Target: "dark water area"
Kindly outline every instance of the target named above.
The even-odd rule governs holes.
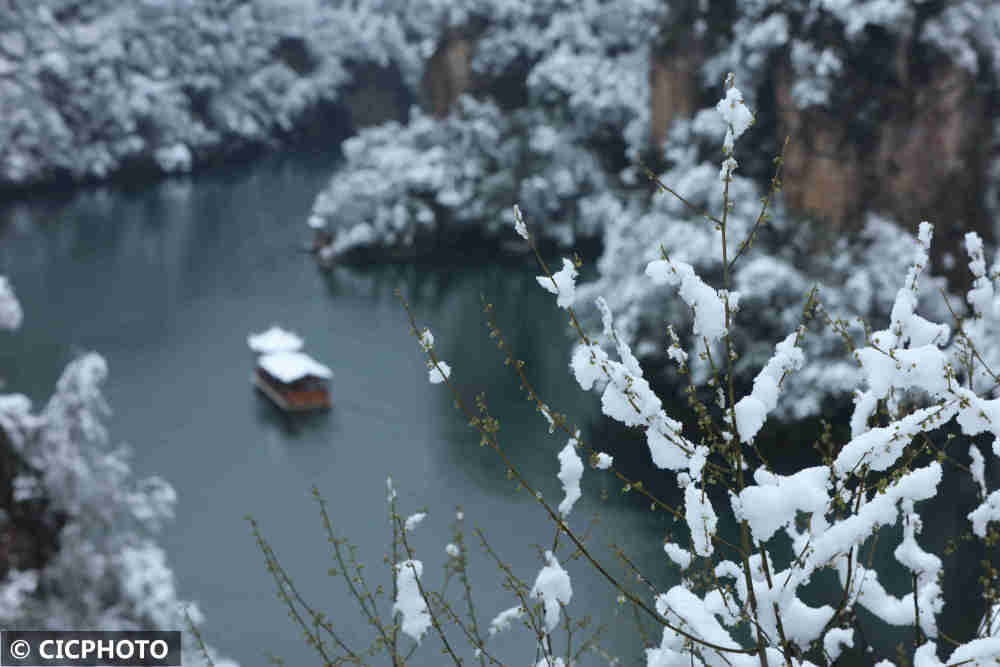
[[[405,293],[421,325],[429,325],[466,401],[482,391],[501,426],[500,439],[511,459],[554,505],[562,499],[556,455],[566,443],[528,403],[484,326],[480,295],[493,302],[499,324],[544,399],[583,428],[598,416],[597,398],[579,391],[568,372],[569,345],[564,314],[535,282],[533,265],[516,262],[485,262],[480,248],[428,265],[385,265],[320,271],[301,247],[309,238],[303,220],[336,164],[333,156],[295,155],[130,189],[97,188],[60,198],[51,195],[9,204],[0,211],[0,273],[8,275],[25,310],[24,327],[0,340],[0,372],[9,390],[27,394],[40,409],[67,361],[90,349],[107,357],[111,374],[104,391],[112,408],[110,435],[133,446],[136,476],[162,475],[178,490],[177,519],[160,534],[182,598],[197,601],[206,616],[205,640],[246,666],[265,664],[270,653],[295,666],[318,662],[279,602],[244,517],[252,515],[311,604],[327,613],[354,648],[367,647],[373,638],[342,582],[326,574],[333,563],[310,489],[314,484],[328,500],[337,532],[355,543],[374,585],[391,583],[382,560],[392,535],[386,515],[386,477],[392,474],[403,514],[426,510],[429,516],[411,537],[430,585],[440,584],[457,504],[463,506],[479,623],[518,603],[470,531],[479,526],[508,565],[530,585],[540,568],[539,549],[551,546],[553,531],[536,503],[506,477],[504,465],[468,426],[442,387],[429,385],[426,366],[393,290]],[[570,523],[582,533],[599,511],[589,544],[611,573],[623,572],[608,545],[619,544],[664,590],[677,581],[659,547],[672,522],[625,495],[608,476],[588,470]],[[334,369],[331,412],[292,421],[251,390],[249,379],[254,361],[245,337],[278,322],[306,337],[306,351]],[[570,613],[606,624],[603,646],[633,665],[643,656],[631,620],[615,602],[616,592],[579,559],[565,564],[574,579]],[[522,627],[492,641],[501,658],[518,664],[534,662],[534,641]],[[440,664],[439,640],[428,635],[411,665]]]

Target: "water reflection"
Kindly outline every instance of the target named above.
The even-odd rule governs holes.
[[[265,396],[259,392],[255,392],[254,400],[255,406],[254,413],[262,432],[275,431],[281,434],[281,440],[290,442],[315,440],[309,436],[317,431],[332,433],[335,437],[337,429],[335,414],[331,411],[319,411],[307,413],[288,413],[280,409]]]

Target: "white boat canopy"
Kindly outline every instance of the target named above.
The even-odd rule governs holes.
[[[257,334],[250,334],[247,338],[248,345],[254,351],[261,354],[268,354],[280,352],[295,352],[301,349],[303,342],[302,338],[295,334],[274,325],[265,332]]]
[[[303,353],[292,351],[284,351],[261,355],[258,362],[260,368],[276,379],[285,384],[289,384],[307,377],[314,377],[324,379],[329,379],[333,377],[333,373],[330,369]]]

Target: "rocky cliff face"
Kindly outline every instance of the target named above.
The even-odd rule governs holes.
[[[868,181],[872,185],[867,192],[877,208],[892,212],[899,220],[914,224],[919,220],[928,219],[935,222],[938,247],[953,254],[960,269],[958,275],[967,276],[962,243],[965,231],[974,230],[989,241],[993,241],[993,228],[982,196],[986,189],[992,121],[986,111],[987,101],[968,72],[954,64],[942,63],[932,68],[923,80],[907,82],[896,94],[899,101],[879,137],[871,164],[875,178]]]
[[[893,86],[877,87],[864,79],[864,72],[847,72],[848,86],[858,97],[856,109],[876,110],[878,121],[864,124],[857,117],[834,115],[821,108],[798,109],[790,97],[791,79],[786,70],[779,75],[774,97],[779,136],[790,136],[785,165],[785,202],[794,209],[828,225],[835,234],[858,230],[864,209],[883,213],[908,228],[926,219],[935,223],[935,262],[937,271],[952,272],[961,283],[969,280],[962,243],[965,232],[975,230],[989,242],[994,236],[983,199],[992,129],[985,110],[986,102],[968,72],[953,64],[941,63],[919,78],[897,79]]]
[[[936,223],[935,268],[965,283],[968,279],[963,242],[964,233],[973,229],[989,242],[995,239],[985,200],[992,130],[987,97],[967,69],[942,59],[930,66],[914,64],[909,42],[899,40],[889,78],[859,67],[844,70],[841,86],[848,98],[850,114],[836,113],[821,105],[799,107],[792,92],[797,78],[788,62],[779,63],[768,94],[760,97],[759,117],[773,116],[776,145],[789,136],[784,169],[784,200],[791,211],[817,222],[818,237],[832,240],[862,228],[865,210],[879,212],[910,228],[925,219]],[[687,116],[697,109],[699,50],[686,43],[666,53],[654,53],[650,63],[650,143],[659,146],[672,119]]]
[[[649,89],[650,143],[653,148],[660,146],[665,139],[671,123],[678,118],[690,117],[699,107],[698,100],[699,68],[704,59],[703,47],[699,39],[694,38],[684,39],[682,44],[671,49],[653,48],[649,60]]]
[[[793,211],[812,217],[828,226],[837,233],[857,230],[863,224],[862,215],[864,204],[860,188],[862,164],[858,149],[841,119],[821,107],[799,109],[791,97],[791,90],[794,80],[788,68],[783,68],[777,77],[773,100],[779,136],[790,138],[785,154],[784,177],[784,200]]]
[[[445,33],[434,53],[426,63],[421,85],[425,108],[435,117],[442,118],[447,115],[461,95],[471,90],[473,83],[472,60],[475,50],[474,36],[467,30],[450,30]]]

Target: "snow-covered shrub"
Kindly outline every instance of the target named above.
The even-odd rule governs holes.
[[[527,214],[546,223],[537,230],[539,237],[566,245],[601,232],[583,212],[614,188],[617,177],[604,162],[619,163],[641,151],[648,131],[647,40],[667,9],[661,2],[608,1],[513,3],[470,0],[454,3],[412,2],[398,15],[401,23],[420,36],[429,56],[448,27],[482,24],[469,65],[477,81],[475,99],[462,98],[450,115],[440,120],[414,110],[407,126],[391,123],[364,131],[344,143],[344,163],[316,201],[310,223],[324,222],[335,238],[322,256],[329,261],[359,247],[394,247],[411,245],[423,230],[478,227],[488,236],[496,236],[500,221],[511,222],[508,202],[518,200]],[[513,79],[523,88],[524,102],[514,109],[499,110],[515,96],[506,88]]]
[[[112,446],[103,423],[109,409],[99,388],[107,375],[106,361],[97,354],[88,354],[70,363],[57,383],[55,392],[41,412],[33,415],[28,397],[16,394],[0,395],[0,452],[6,459],[4,470],[12,470],[10,504],[0,518],[8,537],[31,529],[32,533],[19,539],[39,542],[40,562],[22,562],[12,548],[5,551],[6,571],[0,585],[0,622],[5,628],[38,629],[175,630],[203,620],[197,607],[180,599],[165,554],[153,537],[160,523],[173,518],[174,489],[159,477],[136,480],[131,473],[128,447]],[[185,664],[204,664],[196,644],[186,637]],[[214,659],[215,665],[235,665],[227,659]],[[13,299],[6,281],[7,297]]]
[[[991,664],[1000,659],[1000,636],[996,636],[997,572],[990,560],[983,561],[982,589],[957,591],[966,606],[981,610],[983,619],[973,636],[946,637],[938,627],[944,603],[944,556],[929,552],[920,505],[939,494],[946,466],[970,477],[978,502],[957,540],[996,544],[1000,502],[991,472],[1000,453],[1000,399],[991,397],[1000,379],[994,369],[997,341],[989,319],[999,306],[1000,263],[987,264],[981,239],[972,232],[964,238],[973,285],[966,295],[969,317],[940,317],[920,302],[934,226],[921,221],[915,240],[900,248],[876,220],[867,229],[871,246],[887,264],[884,271],[858,277],[846,268],[854,299],[887,299],[887,315],[854,333],[837,312],[847,301],[830,301],[785,259],[766,260],[750,246],[766,211],[752,187],[738,182],[734,144],[753,119],[731,77],[718,110],[725,135],[722,166],[712,171],[719,188],[700,175],[691,177],[717,196],[677,199],[707,231],[689,237],[719,252],[718,269],[701,273],[686,259],[684,248],[666,244],[674,230],[662,226],[659,238],[647,231],[643,241],[659,250],[633,284],[649,282],[665,300],[675,291],[680,310],[691,313],[677,328],[692,331],[691,345],[683,350],[673,324],[668,329],[671,362],[690,379],[696,418],[685,424],[652,389],[606,298],[595,298],[602,331],[594,335],[581,327],[573,309],[585,296],[576,286],[577,265],[566,258],[556,274],[543,265],[538,281],[569,314],[580,341],[569,366],[582,390],[600,392],[603,414],[643,435],[655,471],[646,480],[628,479],[606,452],[596,450],[556,407],[555,397],[541,397],[485,305],[491,334],[541,417],[539,427],[559,430],[568,443],[556,454],[565,498],[552,505],[504,454],[503,437],[483,398],[467,407],[458,388],[462,372],[439,357],[430,331],[420,328],[404,302],[433,383],[445,385],[482,440],[502,457],[509,474],[553,522],[561,549],[549,550],[532,587],[500,564],[514,606],[499,612],[484,633],[471,604],[464,610],[429,587],[426,568],[411,548],[406,535],[425,515],[400,516],[390,479],[389,500],[394,529],[394,613],[401,614],[401,631],[418,644],[434,633],[455,665],[468,655],[443,628],[453,625],[481,662],[494,662],[489,638],[516,622],[529,630],[525,646],[539,665],[570,665],[581,659],[552,638],[556,629],[572,629],[572,579],[561,563],[570,555],[589,564],[619,592],[619,600],[663,629],[645,651],[647,665],[827,665],[865,643],[856,611],[865,610],[882,624],[911,628],[911,640],[892,662],[883,655],[861,657],[885,665]],[[585,459],[602,475],[610,475],[677,520],[663,556],[683,570],[682,582],[662,590],[655,575],[632,572],[650,591],[638,593],[589,551],[572,507],[586,481]],[[854,407],[841,439],[830,430],[821,437],[816,463],[787,471],[788,462],[766,459],[767,422],[801,400],[790,381],[815,363],[808,320],[818,317],[843,335],[845,364],[855,370],[839,380],[854,393]],[[799,296],[799,318],[773,320],[766,360],[752,364],[755,377],[745,390],[739,388],[737,368],[749,344],[738,332],[758,333],[741,310],[767,279],[806,288]],[[295,615],[313,645],[324,633],[308,629],[320,616],[301,599],[287,595],[291,583],[255,526],[255,532],[286,604],[310,615]],[[870,558],[879,540],[894,542],[893,556],[911,584],[902,596],[886,589],[891,567]],[[387,620],[371,619],[387,641],[375,644],[399,663],[409,656]],[[466,552],[459,528],[455,540],[443,548],[447,574],[463,575]],[[347,582],[365,581],[351,549],[331,534]],[[351,591],[366,615],[377,609],[366,585]],[[648,490],[674,483],[682,500],[671,505]],[[514,206],[514,231],[534,245],[520,208]],[[338,641],[337,651],[322,658],[351,659],[357,655]],[[831,590],[819,600],[807,588],[815,579]],[[752,207],[730,200],[734,196],[751,196]],[[678,215],[672,204],[663,204],[662,215]],[[757,265],[741,278],[737,267]]]
[[[332,243],[321,251],[326,260],[372,246],[392,248],[412,245],[418,237],[438,232],[460,233],[464,228],[495,236],[503,229],[497,214],[510,200],[520,198],[525,210],[552,221],[538,231],[544,237],[569,242],[581,231],[573,224],[580,218],[578,208],[590,193],[606,191],[607,185],[593,153],[573,144],[551,127],[544,111],[526,110],[505,114],[492,103],[462,97],[457,112],[440,122],[414,108],[408,125],[393,123],[366,129],[342,144],[349,167],[335,174],[314,205],[311,224],[337,230]],[[484,218],[495,220],[482,230]],[[513,175],[516,170],[524,176],[519,182]],[[594,236],[592,227],[584,232]]]

